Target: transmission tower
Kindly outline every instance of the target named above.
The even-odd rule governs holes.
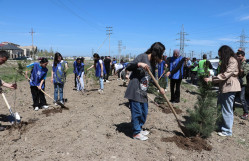
[[[246,46],[245,48],[246,43],[248,43],[246,40],[246,38],[248,38],[245,34],[244,29],[243,29],[241,34],[240,37],[240,42],[239,40],[240,44],[240,49],[245,52],[245,50]]]
[[[32,53],[34,59],[34,52],[33,39],[33,35],[35,32],[34,33],[33,28],[31,28],[31,32],[28,33],[31,33],[32,39]],[[31,55],[31,57],[32,57],[32,56]]]
[[[106,27],[106,31],[107,33],[105,34],[109,36],[109,57],[110,55],[110,36],[112,33],[112,27]]]
[[[186,47],[187,45],[186,46],[185,41],[190,41],[185,39],[185,35],[189,35],[185,32],[184,31],[184,25],[182,25],[182,29],[181,29],[180,33],[177,34],[180,34],[180,39],[176,39],[176,40],[180,40],[180,55],[184,56],[185,57],[186,56],[184,52],[185,45]]]
[[[121,59],[122,45],[122,40],[119,40],[118,42],[118,46],[119,60],[119,64]]]

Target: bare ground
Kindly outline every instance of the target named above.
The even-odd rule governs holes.
[[[133,140],[131,137],[130,111],[128,107],[128,101],[124,97],[125,87],[122,87],[122,82],[115,79],[117,77],[111,77],[111,82],[105,84],[104,95],[97,92],[98,86],[88,84],[87,88],[88,92],[83,95],[79,92],[73,91],[73,75],[69,75],[65,88],[64,97],[68,99],[66,105],[70,110],[61,110],[59,106],[54,106],[51,99],[47,97],[47,101],[50,105],[49,110],[40,110],[37,112],[33,110],[29,84],[25,81],[18,83],[18,89],[16,92],[16,102],[14,107],[15,91],[9,91],[6,95],[11,105],[22,117],[22,125],[11,126],[6,117],[9,113],[7,108],[2,98],[0,98],[1,106],[1,112],[0,119],[3,125],[8,126],[6,131],[0,132],[0,160],[36,161],[40,160],[44,161],[57,160],[75,161],[90,160],[149,160],[227,160],[244,160],[249,161],[249,138],[248,121],[243,121],[236,115],[233,129],[234,135],[231,137],[220,137],[214,131],[211,137],[206,140],[208,144],[212,147],[212,151],[204,150],[193,150],[180,148],[173,142],[165,142],[165,138],[179,137],[180,130],[172,113],[167,113],[150,102],[148,118],[144,128],[148,129],[151,133],[148,141],[143,141]],[[182,86],[181,93],[181,103],[173,105],[183,111],[177,115],[182,121],[186,115],[186,110],[193,107],[197,97],[195,92]],[[53,92],[52,84],[47,81],[46,88],[46,92],[52,96]]]

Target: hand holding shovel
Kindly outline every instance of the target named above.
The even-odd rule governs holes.
[[[189,133],[185,127],[181,125],[181,124],[178,118],[177,119],[177,115],[174,109],[168,99],[165,94],[163,94],[164,98],[165,98],[167,103],[174,115],[177,121],[178,125],[183,133],[184,133],[185,136],[189,136]],[[161,88],[157,81],[154,77],[149,68],[147,68],[147,70],[149,74],[153,80],[159,90],[161,89]]]

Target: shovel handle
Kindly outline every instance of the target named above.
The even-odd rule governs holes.
[[[179,125],[179,119],[178,121],[177,115],[174,109],[168,99],[165,94],[163,95],[166,100],[166,101],[174,115]],[[157,81],[151,72],[149,68],[148,70],[147,70],[149,74],[153,80],[159,90],[159,92],[161,88]]]
[[[56,102],[51,96],[47,94],[44,90],[40,89],[44,94],[50,98],[55,102]],[[37,85],[37,87],[38,87],[38,86]]]
[[[3,92],[2,95],[2,96],[11,114],[12,115],[14,115],[8,102]]]

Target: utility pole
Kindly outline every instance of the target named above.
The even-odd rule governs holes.
[[[171,57],[171,47],[169,50],[169,57]]]
[[[34,57],[34,52],[33,39],[33,35],[35,32],[34,33],[33,28],[31,28],[31,32],[28,33],[31,33],[32,39],[32,49],[33,59]],[[31,57],[32,57],[32,56],[31,55]]]
[[[112,33],[112,27],[106,27],[106,31],[107,33],[105,34],[109,36],[109,57],[110,55],[110,36]]]
[[[210,51],[209,54],[209,59],[213,58],[212,57],[212,51]]]
[[[238,37],[240,37],[240,41],[238,42],[240,42],[240,46],[241,50],[245,52],[245,47],[246,49],[245,44],[249,42],[246,42],[246,38],[248,38],[245,34],[244,30],[243,28],[241,35]]]
[[[182,29],[181,29],[180,33],[177,34],[180,34],[180,39],[176,39],[176,40],[180,40],[180,55],[184,56],[185,57],[186,56],[184,52],[185,45],[186,47],[187,45],[186,46],[185,41],[190,41],[185,39],[185,35],[189,35],[185,32],[184,31],[184,25],[182,25]]]
[[[122,40],[119,40],[118,42],[118,46],[119,60],[119,64],[121,59],[122,43]]]

